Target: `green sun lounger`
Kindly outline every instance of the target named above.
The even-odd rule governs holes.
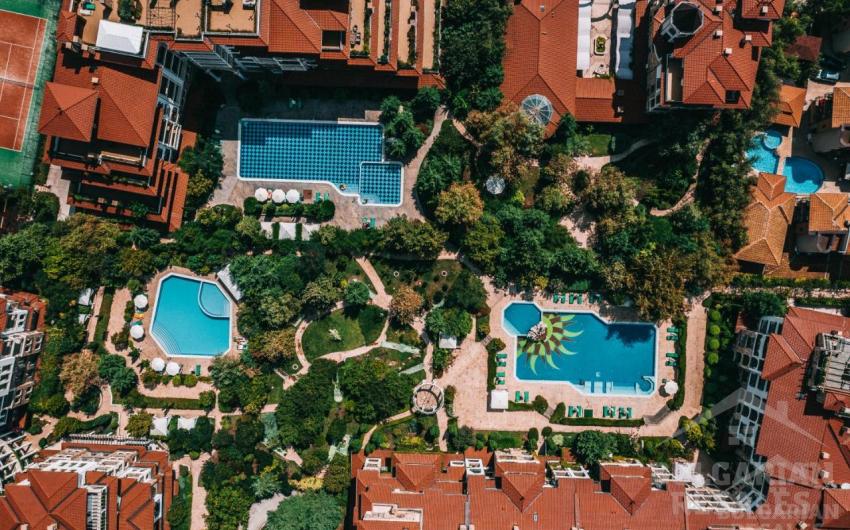
[[[497,366],[500,367],[506,367],[506,362],[502,360],[498,360],[500,361],[497,361]]]
[[[579,304],[583,304],[583,297],[582,293],[577,293],[576,296],[576,303]]]
[[[677,366],[677,362],[673,360],[670,360],[666,361],[665,365],[668,366],[676,367]]]
[[[672,359],[677,359],[679,358],[679,354],[671,352],[667,353],[666,352],[666,357]]]
[[[603,406],[603,418],[614,418],[615,414],[615,410],[614,407],[608,406]]]
[[[497,377],[504,378],[505,376],[505,372],[497,372],[496,375]]]
[[[574,303],[575,299],[575,293],[569,293],[569,303],[572,304]]]
[[[370,228],[376,228],[376,218],[372,217],[371,219],[370,217],[369,224]]]
[[[515,391],[515,402],[520,402],[522,401],[522,397],[520,391]]]
[[[496,354],[496,359],[506,359],[507,357],[507,353],[501,352]]]
[[[524,393],[524,400],[526,403],[530,402],[529,399],[529,393],[530,392],[526,391]]]
[[[668,335],[667,336],[667,340],[670,341],[674,341],[674,342],[678,340],[678,336],[674,334],[670,334]]]
[[[678,328],[674,326],[671,326],[667,328],[667,332],[670,333],[677,333],[679,332]]]
[[[505,381],[503,378],[499,378],[497,377],[495,381],[495,384],[498,385],[505,385]]]
[[[559,295],[556,293],[552,295],[552,300],[554,303],[558,303],[559,299]]]

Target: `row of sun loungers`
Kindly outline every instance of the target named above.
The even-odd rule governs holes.
[[[632,419],[632,407],[623,407],[603,406],[603,418]]]
[[[554,293],[551,300],[556,303],[583,304],[583,293]],[[602,295],[598,293],[588,293],[588,303],[601,303],[603,299]]]
[[[529,403],[530,401],[530,395],[528,391],[521,392],[519,391],[515,391],[515,399],[514,401],[518,403],[524,402],[525,403]]]

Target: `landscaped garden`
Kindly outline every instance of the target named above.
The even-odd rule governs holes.
[[[376,306],[368,305],[361,307],[338,309],[323,317],[310,323],[306,329],[302,338],[302,344],[306,358],[310,361],[329,353],[349,350],[373,343],[379,338],[386,319],[386,313]]]

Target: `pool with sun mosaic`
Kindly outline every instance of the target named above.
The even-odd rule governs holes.
[[[565,311],[543,311],[535,303],[513,302],[506,307],[503,314],[503,325],[508,334],[516,338],[515,377],[520,380],[540,382],[568,382],[584,393],[596,394],[647,395],[655,389],[656,326],[650,323],[628,322],[607,322],[594,313]]]

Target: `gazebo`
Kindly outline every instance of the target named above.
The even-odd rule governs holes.
[[[145,335],[145,331],[141,323],[136,323],[130,327],[129,333],[132,338],[137,341],[143,339]]]
[[[165,369],[166,365],[165,361],[161,358],[157,357],[152,360],[150,364],[151,369],[157,372],[161,372]]]
[[[286,201],[289,203],[293,204],[299,202],[300,198],[300,194],[297,190],[293,189],[289,189],[286,193]]]
[[[444,399],[444,392],[442,388],[432,381],[423,381],[413,389],[412,410],[416,413],[427,415],[433,415],[442,407]]]
[[[261,187],[256,189],[254,193],[254,197],[258,202],[262,203],[266,202],[269,198],[269,193],[267,189]]]
[[[147,308],[149,302],[147,296],[143,294],[139,294],[134,297],[134,305],[137,310],[143,310]]]
[[[282,204],[286,199],[286,195],[284,191],[280,189],[275,189],[272,193],[271,197],[273,202],[276,204]]]

